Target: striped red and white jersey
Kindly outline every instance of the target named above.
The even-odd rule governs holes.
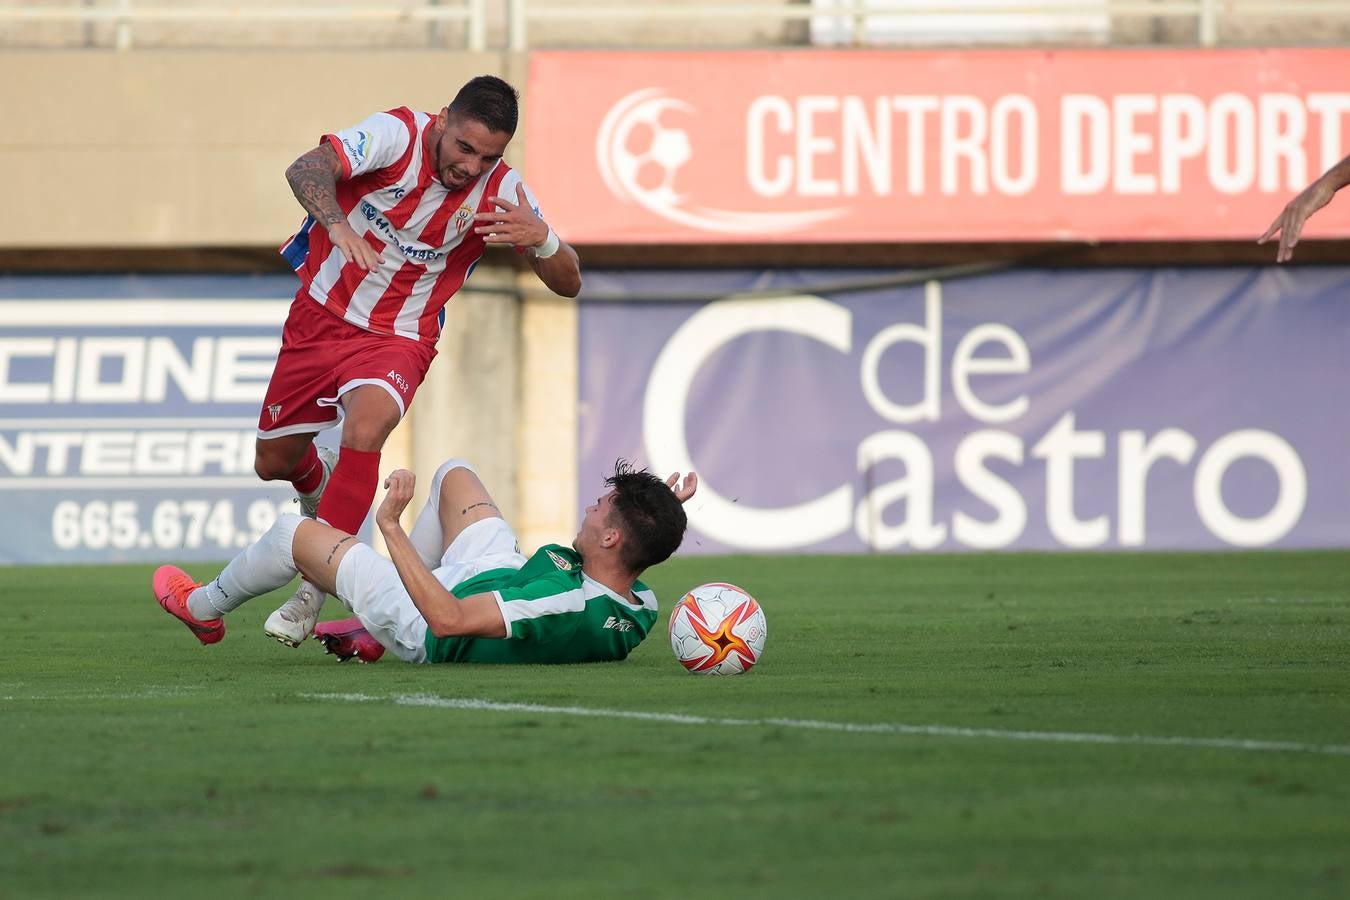
[[[487,197],[503,196],[514,201],[517,185],[524,187],[527,199],[538,215],[538,203],[515,171],[501,161],[461,191],[449,192],[436,177],[434,148],[425,139],[436,116],[404,107],[371,115],[355,127],[322,136],[337,152],[344,174],[337,184],[337,200],[353,230],[381,255],[381,265],[368,272],[349,262],[310,216],[280,251],[300,277],[301,291],[347,322],[371,332],[401,336],[434,345],[440,333],[443,307],[468,278],[486,246],[482,236],[473,233],[474,213],[488,210]]]

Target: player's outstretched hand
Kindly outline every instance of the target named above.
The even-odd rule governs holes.
[[[405,469],[398,469],[391,473],[384,483],[387,492],[376,513],[376,524],[382,528],[399,526],[399,518],[412,499],[415,482],[415,474]]]
[[[509,244],[522,248],[537,247],[547,240],[549,232],[548,225],[534,213],[522,185],[517,184],[515,203],[499,196],[488,197],[488,202],[499,208],[495,211],[482,212],[475,214],[475,234],[485,235],[485,242],[491,244]]]
[[[696,473],[690,472],[686,475],[682,484],[680,484],[680,473],[676,472],[671,474],[665,482],[674,492],[682,504],[695,495],[697,489],[698,481]]]
[[[1290,201],[1266,231],[1257,240],[1257,244],[1263,244],[1278,233],[1279,239],[1276,261],[1282,263],[1292,258],[1292,252],[1300,237],[1304,224],[1317,211],[1327,204],[1335,193],[1334,189],[1319,179]]]

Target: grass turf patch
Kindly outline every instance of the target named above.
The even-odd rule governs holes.
[[[711,891],[759,896],[1340,897],[1350,888],[1350,756],[1324,752],[1259,752],[1189,745],[1090,744],[1014,739],[1016,731],[1293,742],[1313,747],[1350,747],[1350,613],[1347,553],[677,558],[649,574],[665,612],[688,586],[717,579],[742,584],[764,604],[770,633],[763,662],[744,678],[689,676],[665,647],[663,626],[625,663],[561,667],[337,665],[311,641],[292,651],[261,635],[262,620],[286,594],[256,600],[231,616],[225,642],[202,648],[149,597],[149,567],[0,569],[6,654],[0,660],[4,772],[0,787],[0,896],[330,896],[378,891],[392,896],[659,897]],[[972,736],[822,731],[781,724],[738,725],[555,714],[540,706],[735,719],[776,719],[974,729]],[[503,712],[399,704],[410,694],[533,706]]]

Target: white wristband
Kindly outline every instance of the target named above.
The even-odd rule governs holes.
[[[534,253],[536,258],[543,259],[551,257],[559,250],[561,242],[550,226],[546,240],[534,248]]]

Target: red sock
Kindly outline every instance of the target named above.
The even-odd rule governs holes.
[[[368,514],[377,488],[381,453],[356,450],[345,446],[340,449],[339,458],[323,494],[317,513],[318,519],[353,535],[357,532]]]
[[[315,447],[311,441],[301,460],[288,477],[298,494],[310,494],[320,486],[322,480],[323,468]]]

